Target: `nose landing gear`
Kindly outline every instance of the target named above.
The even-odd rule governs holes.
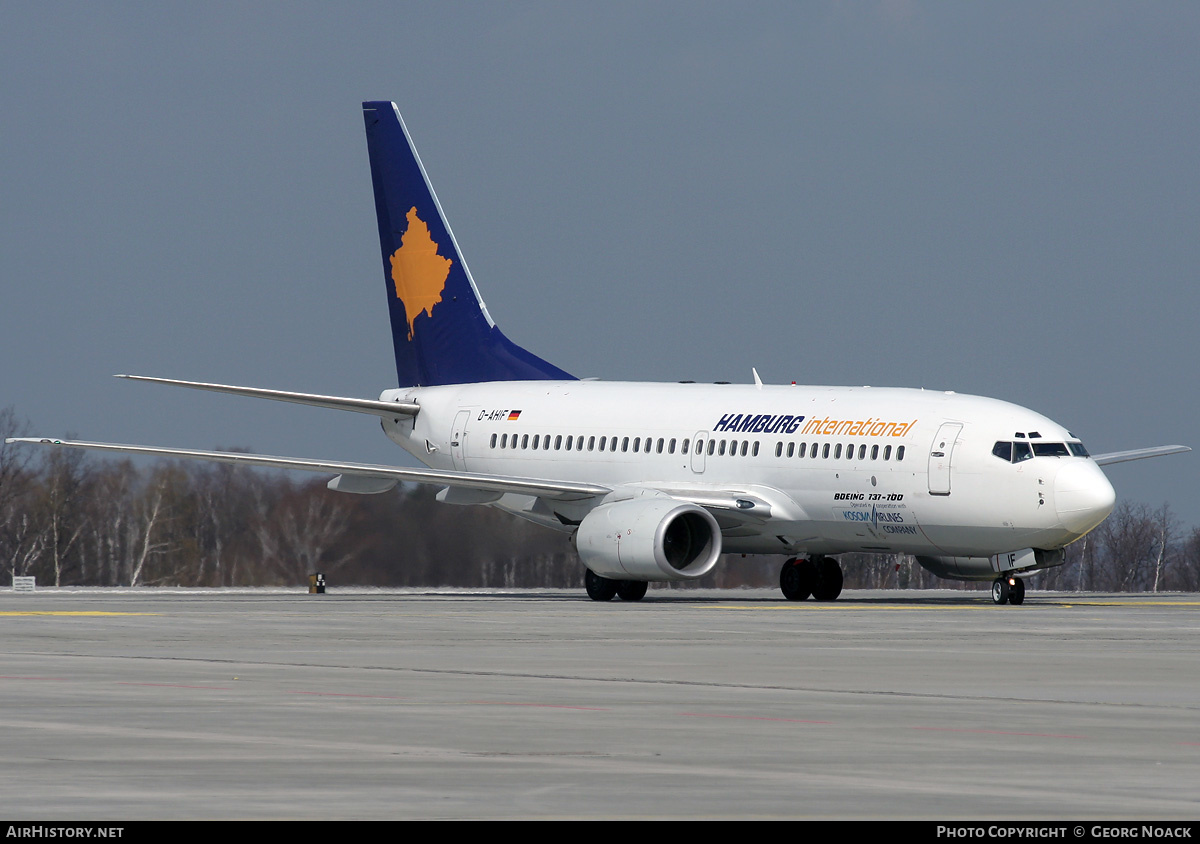
[[[1025,596],[1025,585],[1023,580],[1015,576],[1009,575],[996,578],[993,582],[991,592],[994,603],[1001,605],[1008,603],[1015,605],[1019,605],[1023,603]]]

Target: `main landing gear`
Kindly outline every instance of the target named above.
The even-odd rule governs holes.
[[[788,600],[806,600],[810,595],[817,601],[833,601],[839,596],[843,585],[843,574],[839,563],[833,558],[822,556],[814,556],[810,558],[790,558],[784,564],[780,573],[780,589]]]
[[[619,597],[624,601],[638,601],[644,597],[648,588],[648,583],[644,581],[616,580],[603,577],[587,569],[585,573],[585,585],[588,596],[594,601],[608,601],[615,597]]]
[[[1015,605],[1021,605],[1025,598],[1025,585],[1023,580],[1015,576],[1009,575],[996,578],[993,582],[991,592],[994,603],[1001,605],[1008,603]]]

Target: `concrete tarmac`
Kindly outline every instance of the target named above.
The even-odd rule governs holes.
[[[575,591],[432,592],[333,589],[323,596],[283,590],[40,590],[32,595],[0,591],[0,815],[28,820],[200,818],[677,818],[1192,819],[1200,817],[1200,596],[1031,593],[1023,607],[996,607],[985,592],[847,591],[835,604],[789,603],[772,591],[692,592],[653,589],[640,604],[595,604]]]

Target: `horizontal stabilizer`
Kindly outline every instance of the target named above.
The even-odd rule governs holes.
[[[231,452],[223,452],[37,438],[8,438],[5,443],[26,443],[151,456],[203,460],[230,464],[327,473],[412,483],[429,483],[445,486],[505,493],[516,493],[558,500],[578,500],[608,494],[612,489],[601,485],[464,472],[415,469],[379,465],[305,459]]]
[[[1116,452],[1092,456],[1098,465],[1106,465],[1179,453],[1190,452],[1192,448],[1180,445],[1168,445],[1155,447]]]
[[[416,416],[420,406],[414,403],[396,402],[340,397],[258,388],[245,387],[144,376],[128,375],[116,375],[117,378],[186,387],[194,389],[288,402],[312,406],[371,414],[382,417]]]

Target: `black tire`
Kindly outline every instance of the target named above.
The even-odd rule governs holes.
[[[817,581],[814,585],[812,591],[814,599],[821,601],[831,601],[836,600],[842,590],[844,581],[843,573],[837,560],[827,557],[821,557],[816,562]]]
[[[609,601],[617,594],[618,582],[598,575],[588,569],[585,574],[585,588],[590,599],[597,601]]]
[[[991,591],[993,602],[998,605],[1002,605],[1009,602],[1010,596],[1010,588],[1006,578],[997,578],[993,582]]]
[[[814,579],[811,564],[807,559],[799,560],[792,558],[785,562],[780,572],[780,589],[787,600],[799,601],[807,599],[811,593],[811,586]]]
[[[1014,578],[1014,583],[1010,585],[1009,603],[1013,605],[1019,605],[1023,604],[1025,597],[1026,589],[1024,581],[1020,578]]]
[[[644,581],[617,581],[616,594],[622,601],[639,601],[646,595],[648,587],[648,582]]]

